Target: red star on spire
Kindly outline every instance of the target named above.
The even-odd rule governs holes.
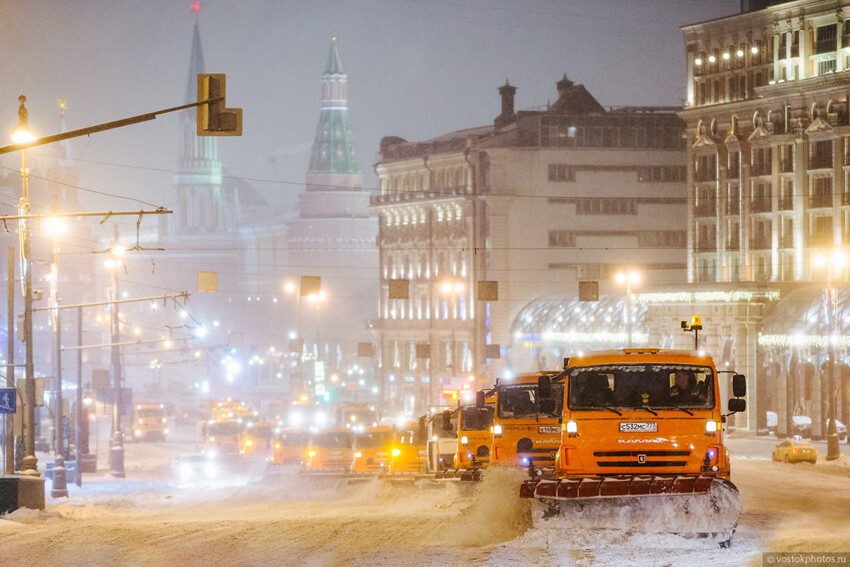
[[[191,11],[197,14],[198,13],[200,12],[201,6],[200,2],[197,0],[195,0],[190,6]]]

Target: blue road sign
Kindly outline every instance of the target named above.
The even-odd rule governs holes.
[[[0,414],[16,413],[16,389],[12,388],[2,388],[0,391]]]

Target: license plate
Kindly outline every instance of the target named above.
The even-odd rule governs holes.
[[[619,425],[620,432],[657,432],[657,422],[621,422]]]
[[[560,426],[539,426],[538,430],[540,434],[555,434],[560,433]]]

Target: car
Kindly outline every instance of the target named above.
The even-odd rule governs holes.
[[[795,438],[783,440],[774,447],[772,454],[772,460],[790,463],[808,462],[814,465],[817,461],[817,450],[811,443],[796,436]]]

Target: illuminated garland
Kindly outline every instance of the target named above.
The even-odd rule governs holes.
[[[755,291],[739,291],[732,291],[662,292],[632,294],[633,301],[644,304],[691,303],[748,303],[760,300],[777,301],[781,298],[779,290]]]

